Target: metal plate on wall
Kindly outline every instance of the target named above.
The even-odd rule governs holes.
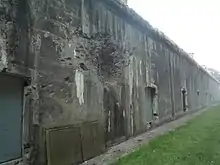
[[[22,138],[22,120],[23,88],[23,82],[21,79],[14,77],[6,75],[1,74],[0,77],[0,164],[4,162],[5,162],[19,158],[21,158],[22,153],[22,147],[21,145],[22,141],[21,136]]]
[[[81,127],[82,144],[83,156],[84,160],[87,160],[93,157],[101,154],[105,149],[104,132],[104,128],[102,128],[98,122],[90,122],[83,124]]]
[[[63,127],[65,128],[50,129],[46,131],[47,149],[48,161],[48,165],[74,165],[83,161],[81,147],[80,132],[79,128],[75,127]]]

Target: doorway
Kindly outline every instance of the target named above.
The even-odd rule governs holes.
[[[183,110],[184,112],[187,111],[188,107],[187,98],[187,92],[186,88],[183,87],[181,90],[182,94],[182,100]]]
[[[125,122],[123,110],[119,102],[119,99],[114,89],[105,88],[104,91],[104,105],[106,117],[106,140],[107,144],[112,144],[119,141],[125,137]]]

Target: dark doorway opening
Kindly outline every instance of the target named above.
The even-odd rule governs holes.
[[[106,117],[106,139],[107,145],[110,145],[117,142],[121,141],[121,139],[125,138],[125,122],[123,109],[122,109],[117,95],[114,89],[109,89],[105,88],[104,91],[104,105]]]
[[[181,91],[182,92],[182,96],[183,110],[184,112],[187,111],[187,92],[186,88],[183,87]]]

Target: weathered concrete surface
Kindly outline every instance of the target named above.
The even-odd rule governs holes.
[[[133,138],[114,146],[110,148],[109,149],[106,153],[84,162],[80,165],[108,165],[113,163],[119,159],[120,158],[135,151],[140,147],[144,145],[146,145],[153,139],[166,133],[173,131],[177,128],[186,124],[187,124],[188,121],[191,120],[205,112],[208,109],[204,109],[191,114],[193,113],[188,114],[185,116],[179,119],[163,125],[157,128],[137,136],[138,137]]]
[[[25,87],[23,131],[23,156],[26,164],[44,165],[51,161],[58,151],[57,141],[68,147],[69,152],[76,152],[75,156],[80,153],[79,160],[72,159],[71,153],[59,154],[58,160],[67,159],[69,164],[84,161],[102,152],[110,145],[148,130],[155,119],[160,122],[167,118],[172,118],[178,113],[183,113],[183,96],[181,91],[184,87],[188,91],[185,100],[189,111],[208,105],[220,100],[219,85],[217,81],[206,72],[180,48],[163,34],[155,29],[147,22],[121,2],[112,0],[0,0],[0,50],[0,71],[29,78]],[[68,139],[78,139],[81,147],[76,151],[72,151]],[[61,133],[64,129],[69,136]],[[73,131],[73,126],[78,131]]]

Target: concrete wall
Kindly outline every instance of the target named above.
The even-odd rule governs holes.
[[[35,59],[35,54],[31,54],[30,49],[31,49],[30,36],[30,26],[31,22],[29,12],[29,6],[27,1],[23,1],[15,0],[9,1],[1,0],[0,3],[0,32],[0,71],[6,72],[18,75],[24,77],[31,77],[31,71],[34,67]]]
[[[209,75],[203,68],[196,64],[194,60],[190,59],[183,54],[172,51],[163,45],[157,42],[154,42],[154,49],[152,59],[152,64],[154,65],[153,70],[154,78],[153,78],[158,86],[159,95],[159,115],[162,117],[170,116],[170,114],[174,113],[178,113],[183,110],[181,89],[184,87],[187,89],[187,94],[188,106],[189,110],[197,109],[210,104],[216,101],[219,97],[219,85],[216,80]],[[217,91],[213,91],[214,88]]]
[[[77,163],[97,155],[104,151],[108,146],[147,130],[156,119],[162,121],[167,118],[172,118],[177,114],[183,113],[181,88],[185,87],[187,91],[188,110],[191,111],[213,103],[219,100],[219,83],[206,72],[182,50],[164,35],[154,29],[145,21],[129,8],[114,0],[64,0],[31,0],[27,1],[15,1],[9,2],[1,1],[0,11],[5,14],[1,23],[1,55],[2,71],[14,74],[18,74],[30,78],[29,86],[25,88],[24,121],[23,139],[24,151],[23,155],[25,163],[41,165],[48,164],[57,165],[61,160],[63,164]]]

